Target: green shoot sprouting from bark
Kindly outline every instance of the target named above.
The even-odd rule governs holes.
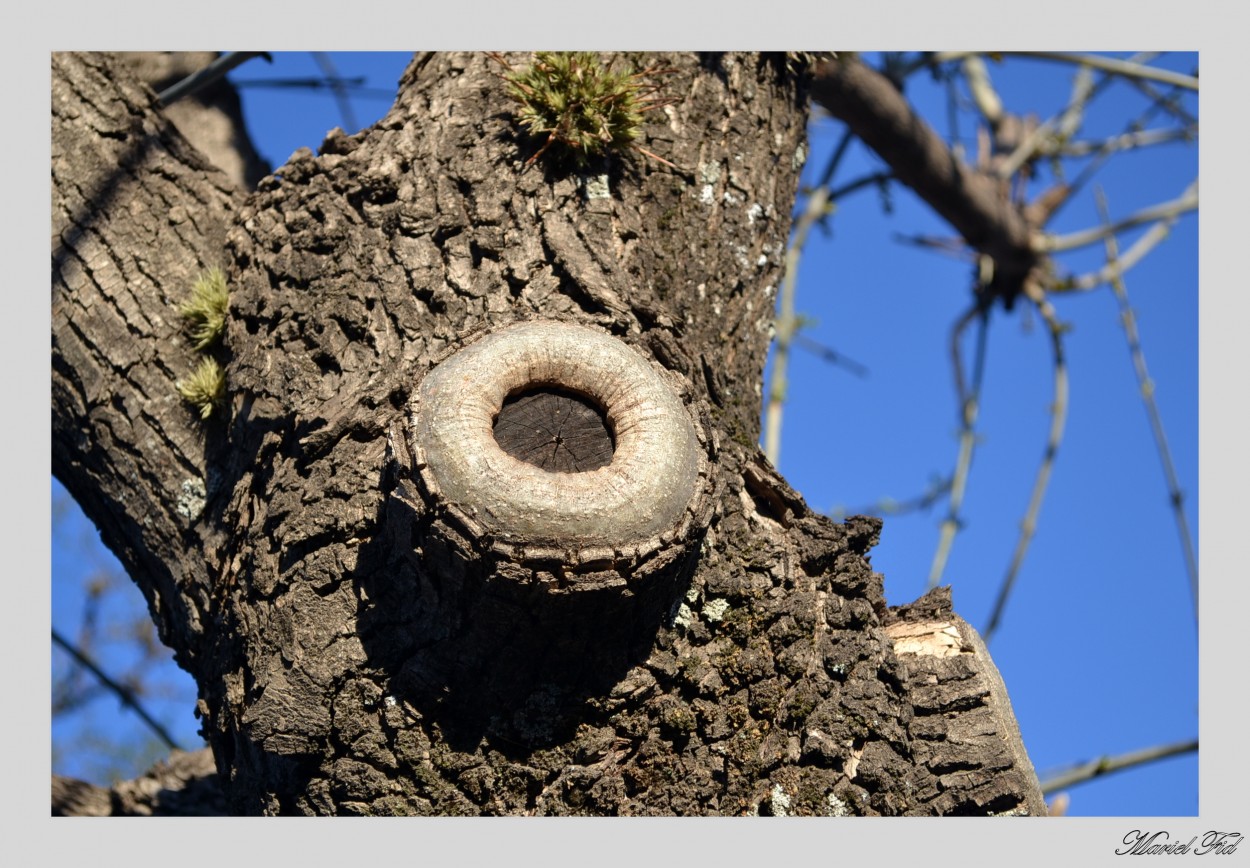
[[[492,56],[508,70],[502,77],[507,84],[507,93],[520,107],[515,117],[532,136],[546,139],[539,150],[525,162],[527,167],[553,147],[580,166],[611,151],[631,148],[667,164],[673,165],[638,146],[635,141],[641,134],[644,112],[673,101],[653,98],[660,86],[647,81],[648,76],[669,71],[656,69],[614,71],[592,52],[536,52],[531,66],[516,71],[498,55]]]
[[[208,419],[214,409],[221,405],[225,396],[225,371],[215,359],[209,357],[202,360],[193,373],[176,384],[176,388],[184,400],[198,411],[201,419]]]
[[[178,311],[190,324],[195,350],[202,351],[217,343],[224,332],[228,303],[228,291],[224,274],[219,268],[214,267],[200,274],[193,285],[190,297],[179,306]]]

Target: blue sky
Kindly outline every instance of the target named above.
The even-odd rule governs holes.
[[[1192,602],[1163,477],[1110,289],[1054,299],[1058,317],[1072,328],[1064,337],[1072,389],[1068,422],[1036,534],[992,650],[1010,692],[1026,746],[1041,775],[1070,763],[1192,738],[1198,734],[1198,645]],[[796,306],[811,324],[802,333],[867,367],[862,379],[796,348],[791,360],[779,466],[814,509],[831,512],[915,497],[954,467],[958,425],[948,350],[950,328],[969,303],[970,265],[896,240],[898,235],[950,236],[952,232],[906,189],[893,186],[889,215],[872,188],[844,200],[830,222],[830,237],[815,232],[800,267]],[[1050,345],[1041,321],[1019,304],[1014,312],[993,311],[975,454],[959,532],[942,581],[952,585],[956,610],[977,628],[983,627],[1010,558],[1046,438],[1052,392]],[[1191,531],[1198,541],[1198,217],[1190,214],[1126,281],[1181,484]],[[1190,816],[1198,811],[1198,760],[1192,754],[1073,788],[1070,814]],[[277,167],[298,147],[317,148],[327,130],[345,123],[328,92],[246,87],[242,95],[252,134],[263,154]],[[1097,175],[1114,218],[1175,197],[1197,176],[1198,146],[1178,142],[1118,157]],[[907,603],[924,592],[945,506],[888,519],[871,562],[884,574],[889,603]],[[109,556],[90,544],[95,535],[71,516],[53,527],[53,626],[75,634],[83,602],[75,592],[92,570],[109,570]],[[989,70],[1009,110],[1036,112],[1044,119],[1065,106],[1074,68],[1046,61],[1014,58]],[[1096,103],[1082,138],[1119,134],[1147,105],[1135,88],[1118,83]],[[368,88],[391,94],[407,56],[356,53],[331,56],[342,77],[366,76]],[[152,706],[187,746],[195,745],[194,689],[175,671],[161,679],[171,697]],[[321,76],[321,69],[308,52],[248,63],[232,75],[237,81]],[[140,724],[103,698],[65,728],[108,733],[137,733]],[[943,87],[922,74],[909,80],[907,96],[942,134],[949,132]],[[809,182],[840,136],[841,124],[815,115],[810,130]],[[1061,234],[1101,222],[1087,190],[1053,224]],[[852,147],[834,185],[882,168],[861,145]],[[371,90],[350,102],[358,121],[369,124],[390,105]],[[1081,271],[1103,264],[1101,244],[1062,261]],[[1192,73],[1198,57],[1184,54],[1162,58],[1157,64]],[[974,122],[965,112],[959,130],[971,149]],[[58,769],[87,775],[81,765]]]
[[[1059,318],[1072,328],[1065,337],[1071,388],[1068,422],[1033,542],[991,649],[1008,687],[1027,748],[1040,773],[1078,761],[1196,737],[1198,730],[1197,638],[1190,591],[1167,492],[1112,294],[1106,287],[1090,293],[1053,299]],[[894,190],[894,216],[885,215],[871,190],[847,201],[833,219],[833,238],[803,257],[796,307],[819,322],[811,336],[869,368],[866,379],[849,376],[801,352],[794,355],[779,467],[817,510],[854,509],[890,497],[906,501],[951,472],[956,457],[958,420],[948,346],[951,326],[969,305],[969,265],[893,240],[895,233],[948,236],[952,233],[910,191]],[[956,612],[983,629],[1012,554],[1046,440],[1053,389],[1050,340],[1038,318],[1019,304],[1013,314],[995,309],[990,326],[976,448],[959,532],[942,580],[952,585]],[[1126,282],[1186,502],[1189,527],[1198,540],[1198,217],[1190,215]],[[1072,814],[1160,815],[1197,813],[1197,758],[1190,755],[1072,789]],[[1197,146],[1177,144],[1116,158],[1098,176],[1114,218],[1175,197],[1197,176]],[[932,511],[888,518],[872,564],[885,575],[887,599],[897,605],[924,593],[945,505]],[[989,68],[1006,106],[1048,117],[1066,105],[1073,69],[1042,61],[1014,59]],[[1118,134],[1146,105],[1128,85],[1112,85],[1091,113],[1090,137]],[[943,95],[936,85],[916,75],[907,94],[940,132],[947,133]],[[1061,234],[1100,225],[1088,192],[1058,215],[1052,229]],[[817,120],[812,129],[813,167],[841,133],[840,124]],[[861,149],[851,155],[836,184],[881,167]],[[1066,260],[1078,271],[1102,266],[1102,246]],[[1192,72],[1195,55],[1164,58],[1160,64]],[[965,115],[961,132],[974,129]]]

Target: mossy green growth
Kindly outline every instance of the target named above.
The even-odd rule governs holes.
[[[190,323],[195,350],[202,351],[217,343],[224,333],[229,297],[225,276],[221,269],[214,267],[199,275],[192,287],[190,297],[179,306],[178,311]]]
[[[207,419],[215,408],[221,405],[225,396],[225,371],[216,360],[210,357],[202,360],[193,373],[176,384],[176,388],[184,400],[198,410],[201,419]]]
[[[614,150],[634,149],[663,162],[667,162],[634,144],[642,132],[643,112],[671,102],[654,97],[660,86],[647,81],[647,76],[664,72],[653,68],[637,72],[629,69],[613,70],[592,52],[536,52],[531,66],[516,71],[496,56],[509,70],[503,75],[508,94],[520,107],[516,119],[535,137],[546,137],[544,144],[527,162],[527,166],[553,147],[580,165]]]

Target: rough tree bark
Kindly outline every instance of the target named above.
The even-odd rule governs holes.
[[[331,133],[317,155],[301,151],[250,194],[235,187],[184,142],[122,61],[108,55],[53,56],[52,466],[143,590],[163,639],[199,684],[199,710],[229,811],[254,814],[1042,814],[1046,811],[990,657],[941,594],[891,612],[867,556],[881,525],[862,516],[838,525],[812,512],[758,451],[760,384],[804,144],[809,75],[793,58],[743,54],[645,56],[637,65],[671,66],[664,93],[676,101],[647,119],[645,147],[679,169],[631,153],[581,170],[522,166],[537,147],[518,130],[495,64],[484,55],[419,54],[408,68],[390,114],[358,136]],[[420,432],[421,382],[458,352],[513,322],[573,323],[610,337],[672,392],[695,457],[674,525],[625,544],[593,537],[517,542],[494,517],[452,504]],[[174,309],[199,270],[223,266],[232,292],[226,337],[227,404],[204,423],[179,400],[174,386],[197,362]],[[614,396],[578,390],[617,424]],[[611,430],[616,449],[626,452],[628,432]]]

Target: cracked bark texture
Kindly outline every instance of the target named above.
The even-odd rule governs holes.
[[[521,166],[539,145],[518,132],[494,62],[482,54],[420,54],[412,61],[388,116],[355,136],[334,133],[243,195],[185,144],[116,57],[56,55],[53,60],[53,467],[145,591],[163,637],[199,684],[199,709],[231,812],[254,814],[826,814],[1045,813],[1030,769],[1003,766],[1003,750],[954,746],[934,764],[933,724],[998,702],[989,689],[921,717],[907,654],[895,654],[880,577],[867,561],[881,525],[862,517],[838,525],[812,512],[758,452],[760,385],[798,175],[805,154],[806,80],[782,55],[641,55],[634,64],[671,66],[664,93],[680,101],[649,115],[643,146],[681,168],[677,172],[634,153],[577,171]],[[659,363],[705,413],[713,448],[710,519],[659,582],[558,594],[538,582],[501,581],[491,570],[456,570],[426,547],[405,409],[422,375],[477,333],[532,318],[597,327]],[[232,290],[225,345],[229,406],[201,426],[172,388],[196,362],[172,310],[198,269],[223,264]],[[966,775],[949,775],[950,751]]]

